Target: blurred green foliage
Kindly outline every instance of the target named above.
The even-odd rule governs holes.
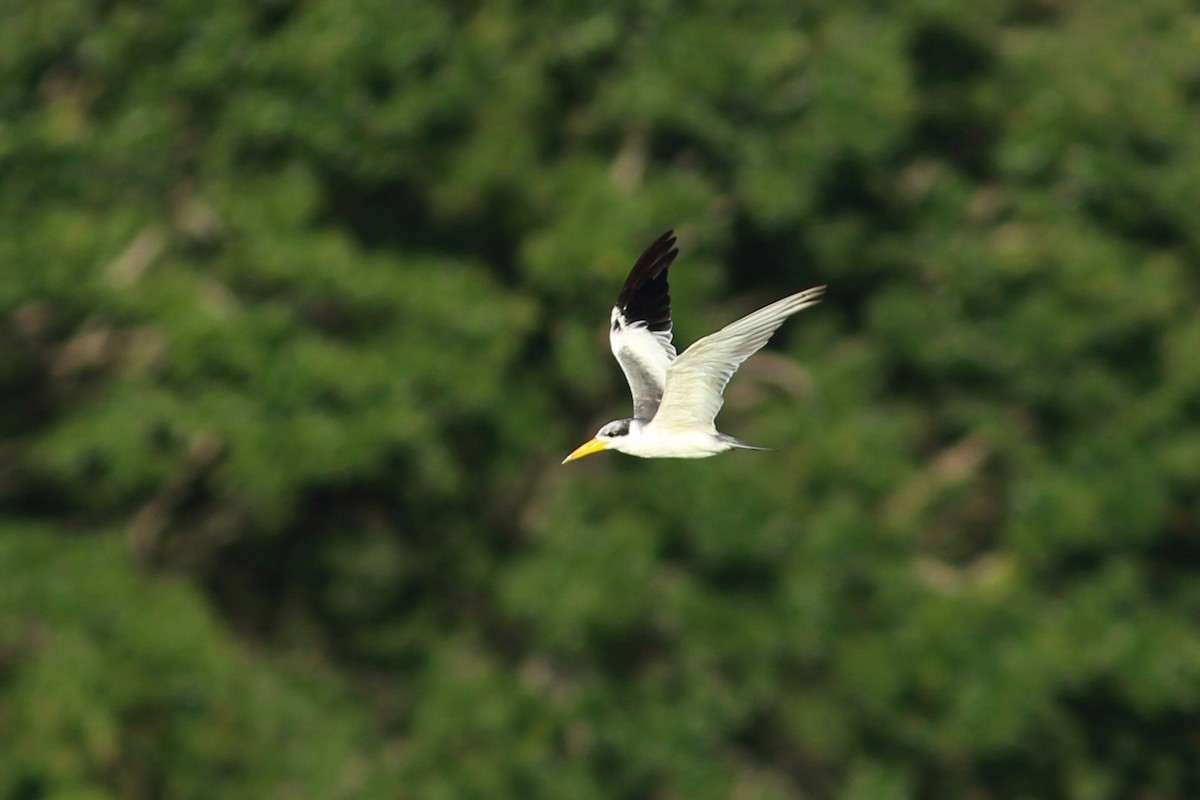
[[[404,0],[16,1],[0,15],[0,798],[310,797],[519,798],[1187,798],[1200,796],[1200,13],[1189,0],[858,3],[415,3]],[[558,459],[629,403],[604,337],[608,305],[640,248],[669,226],[682,237],[673,290],[681,346],[763,302],[824,282],[827,302],[793,321],[731,384],[722,429],[778,451],[693,462],[646,462],[605,455],[563,468]]]

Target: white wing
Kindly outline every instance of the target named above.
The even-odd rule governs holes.
[[[764,346],[773,334],[788,317],[818,302],[826,287],[818,286],[779,300],[697,341],[668,366],[661,404],[650,423],[655,427],[666,430],[715,432],[714,420],[723,405],[723,392],[729,380],[745,360]]]
[[[660,332],[651,331],[643,324],[630,324],[623,320],[618,309],[614,308],[612,313],[613,325],[610,334],[611,349],[627,380],[632,395],[635,418],[649,420],[657,410],[664,391],[668,367],[677,354],[668,331],[665,336]]]
[[[673,233],[668,231],[646,249],[631,271],[611,312],[610,341],[612,351],[628,381],[633,400],[635,418],[647,420],[654,416],[664,391],[668,364],[677,356],[673,344],[668,279],[668,268],[678,253]]]

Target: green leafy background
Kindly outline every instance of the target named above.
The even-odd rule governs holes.
[[[488,3],[393,0],[16,0],[0,7],[0,799],[131,798],[972,798],[1196,798],[1200,780],[1200,6],[1186,0],[807,2]],[[640,249],[673,226],[683,249],[672,276],[681,345],[783,294],[828,283],[827,301],[792,321],[732,382],[721,428],[777,450],[695,462],[641,461],[607,453],[563,468],[560,458],[629,404],[604,338],[608,305]]]

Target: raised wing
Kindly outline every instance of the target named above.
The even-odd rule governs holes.
[[[635,418],[647,420],[654,416],[663,394],[668,366],[677,355],[672,342],[672,327],[668,280],[668,269],[678,253],[673,232],[668,231],[650,245],[634,265],[611,312],[610,344],[614,355],[627,379],[632,394]]]
[[[651,421],[655,428],[715,432],[714,418],[723,406],[723,392],[729,380],[745,360],[764,346],[773,334],[788,317],[817,303],[826,289],[823,285],[784,298],[732,323],[724,328],[697,341],[669,365],[666,376],[664,391],[658,411]]]

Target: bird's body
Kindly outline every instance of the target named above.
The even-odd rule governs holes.
[[[629,422],[628,432],[612,439],[613,444],[611,448],[627,454],[647,458],[705,458],[734,448],[759,449],[717,432],[703,429],[667,430],[653,424],[653,420],[644,421],[633,418],[617,422]]]
[[[677,355],[672,340],[672,328],[667,271],[678,252],[673,233],[668,231],[647,249],[632,268],[610,316],[610,345],[627,379],[633,397],[634,417],[605,424],[594,438],[571,453],[563,463],[607,448],[645,458],[703,458],[735,448],[760,449],[718,432],[713,422],[723,403],[723,390],[742,362],[765,345],[777,328],[790,316],[818,302],[825,287],[817,287],[783,298],[697,341],[682,354]]]

